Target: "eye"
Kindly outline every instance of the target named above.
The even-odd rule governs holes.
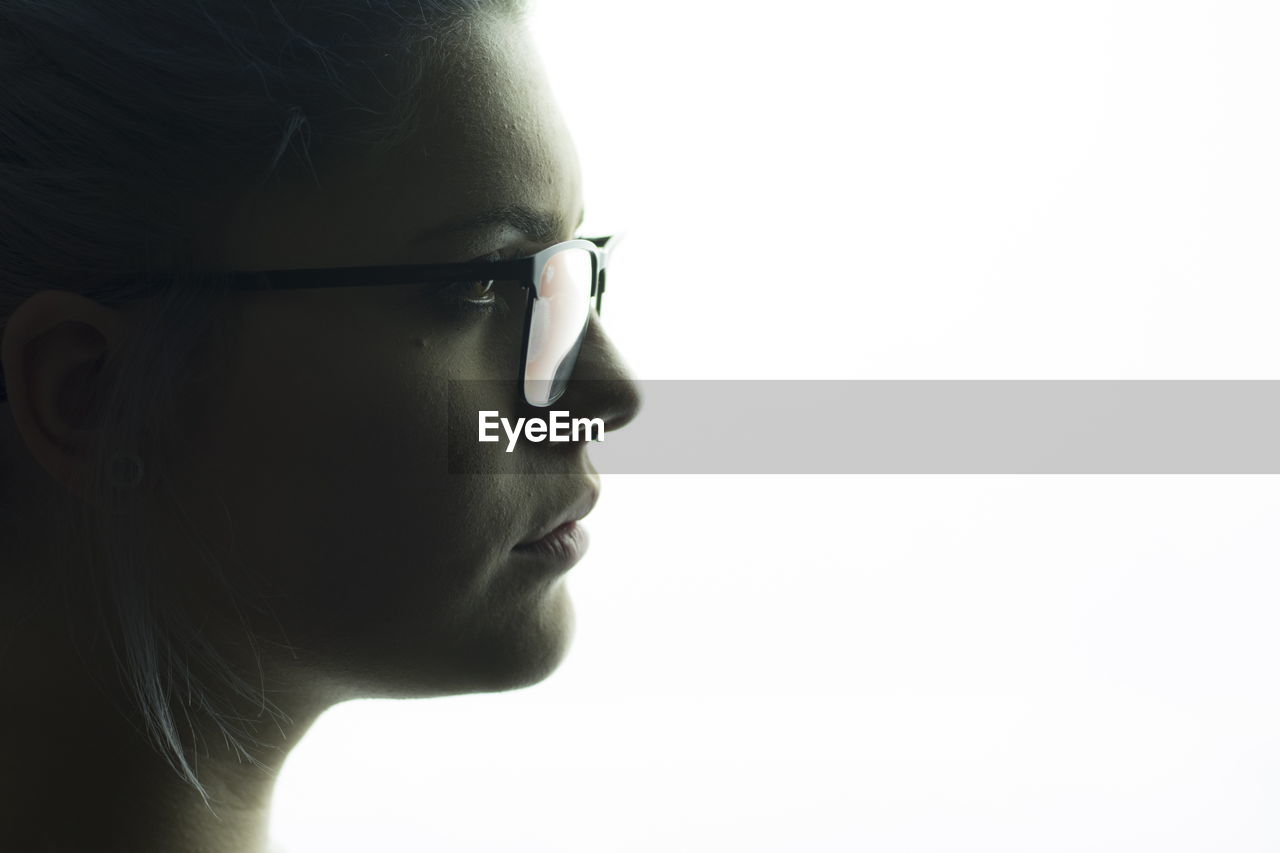
[[[436,297],[451,307],[470,312],[505,311],[508,307],[504,298],[498,293],[495,280],[477,280],[455,281],[436,291]],[[471,260],[467,263],[482,263],[508,259],[519,256],[520,250],[514,246]]]
[[[434,295],[436,302],[453,315],[459,317],[479,317],[485,315],[504,315],[509,309],[506,298],[500,294],[494,280],[473,280],[450,283]]]
[[[494,280],[473,280],[453,283],[444,288],[441,295],[452,301],[481,305],[494,303],[497,297]]]

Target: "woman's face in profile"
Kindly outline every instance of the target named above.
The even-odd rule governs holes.
[[[411,285],[236,293],[225,316],[226,340],[183,401],[184,427],[192,448],[172,477],[238,592],[269,605],[271,613],[246,614],[259,634],[264,665],[287,683],[325,686],[337,696],[415,696],[519,687],[545,677],[560,661],[572,632],[572,610],[563,582],[566,564],[511,550],[592,503],[600,485],[583,443],[520,442],[482,474],[449,474],[445,440],[451,379],[510,379],[455,387],[455,406],[473,421],[481,408],[523,416],[548,413],[524,406],[516,381],[522,300],[503,316],[476,309],[489,296],[475,286],[446,292]],[[320,184],[257,193],[236,203],[205,235],[203,260],[236,270],[460,262],[492,255],[519,257],[575,236],[582,210],[582,182],[575,151],[523,25],[498,21],[479,24],[453,46],[445,76],[424,76],[422,122],[415,135],[386,156],[319,174]],[[573,377],[614,380],[571,390],[553,407],[619,427],[637,413],[638,397],[594,313]],[[543,243],[499,222],[419,241],[420,234],[513,205],[555,217],[561,231]],[[182,590],[196,607],[226,600],[205,579]],[[238,615],[220,602],[211,609],[234,645]],[[208,578],[197,554],[186,553],[191,577]]]

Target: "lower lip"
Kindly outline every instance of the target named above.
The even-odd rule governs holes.
[[[557,561],[571,566],[581,559],[588,547],[588,539],[586,529],[575,522],[568,522],[535,542],[514,546],[513,552]]]

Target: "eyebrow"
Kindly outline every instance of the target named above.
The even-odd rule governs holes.
[[[565,230],[565,219],[557,213],[538,211],[524,205],[510,204],[476,215],[446,223],[415,234],[408,242],[412,245],[433,242],[454,233],[500,224],[512,226],[537,243],[556,243]],[[585,218],[585,208],[576,226],[580,228]]]

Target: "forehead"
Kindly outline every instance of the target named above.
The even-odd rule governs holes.
[[[581,210],[581,176],[576,152],[525,27],[513,21],[480,21],[451,39],[424,75],[414,97],[421,117],[414,134],[383,155],[361,158],[318,176],[319,181],[258,191],[236,202],[234,213],[209,232],[205,259],[235,270],[464,260],[500,247],[497,235],[519,233],[500,225],[458,233],[434,243],[415,242],[415,237],[440,225],[516,204],[562,217],[571,229]]]

